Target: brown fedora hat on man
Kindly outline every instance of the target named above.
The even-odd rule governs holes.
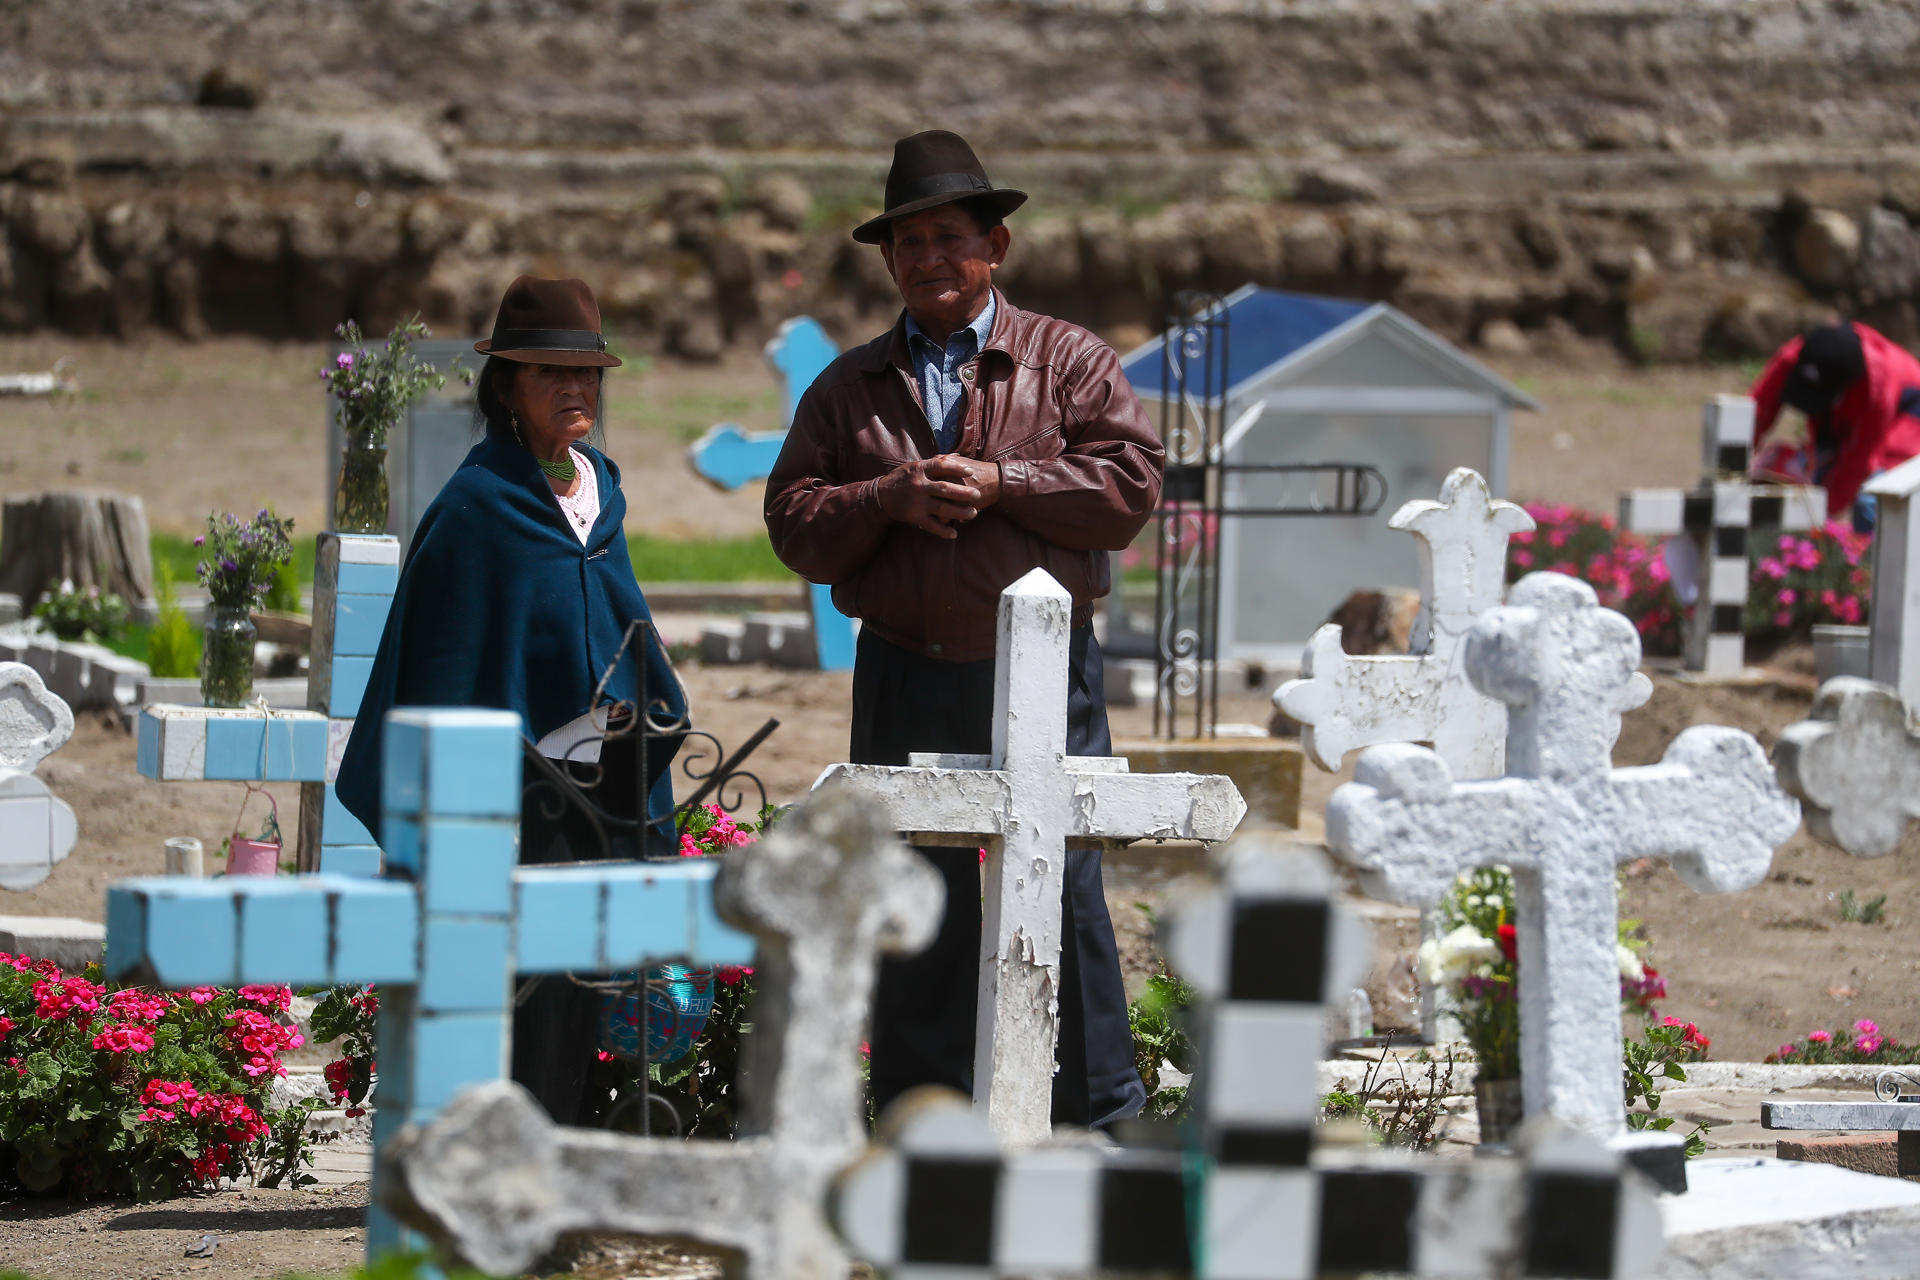
[[[597,304],[589,287],[580,279],[546,279],[522,274],[510,284],[500,305],[491,338],[475,344],[475,352],[515,362],[553,365],[615,367],[623,362],[607,352]]]
[[[892,219],[943,204],[979,198],[1003,216],[1020,207],[1027,199],[1026,192],[1010,188],[994,188],[969,144],[957,134],[943,130],[929,130],[898,140],[886,183],[884,212],[852,230],[855,241],[878,245],[888,240],[887,224]]]

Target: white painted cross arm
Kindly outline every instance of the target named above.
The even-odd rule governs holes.
[[[1789,726],[1782,734],[1773,757],[1781,786],[1804,802],[1807,827],[1813,835],[1858,856],[1880,856],[1896,849],[1910,821],[1920,817],[1920,737],[1910,732],[1907,707],[1891,687],[1854,677],[1838,677],[1820,687],[1808,719]]]
[[[1072,841],[1117,845],[1152,839],[1224,840],[1233,834],[1246,811],[1246,803],[1228,776],[1185,773],[1131,775],[1125,758],[1067,756],[1062,769],[1071,784],[1072,808],[1065,836]],[[1005,833],[1013,790],[1005,772],[988,768],[988,757],[915,755],[909,767],[836,764],[821,774],[815,788],[840,779],[878,803],[912,844],[935,846],[965,846]]]

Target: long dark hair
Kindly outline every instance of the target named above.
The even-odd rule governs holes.
[[[525,444],[516,438],[509,401],[513,380],[522,362],[488,356],[476,379],[475,431],[507,443]],[[593,427],[584,442],[601,452],[605,451],[606,398],[605,393],[606,369],[600,367],[598,374],[597,410]]]

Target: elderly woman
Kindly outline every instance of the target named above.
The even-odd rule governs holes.
[[[679,738],[649,739],[644,786],[633,738],[579,745],[585,718],[614,704],[637,706],[644,693],[654,721],[677,722],[686,712],[679,684],[652,634],[621,649],[632,622],[651,618],[633,571],[622,527],[626,509],[617,466],[586,442],[598,419],[606,368],[621,364],[605,350],[597,305],[584,282],[521,276],[506,290],[490,340],[475,345],[486,357],[476,394],[484,435],[428,508],[414,533],[358,715],[337,775],[337,796],[370,830],[379,831],[383,720],[395,706],[479,706],[514,710],[544,754],[577,762],[597,757],[595,799],[630,820],[644,810],[652,831],[665,832],[673,809],[668,768]],[[560,1123],[576,1123],[586,1110],[596,998],[562,977],[523,988],[515,1010],[513,1073]],[[551,862],[597,857],[600,848],[573,813],[530,802],[522,813],[521,862]],[[630,834],[613,847],[630,855],[636,846]]]

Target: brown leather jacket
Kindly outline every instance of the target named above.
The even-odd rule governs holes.
[[[996,292],[996,319],[982,353],[963,368],[963,424],[954,453],[1001,464],[1000,498],[946,540],[887,518],[875,497],[876,480],[903,463],[935,456],[936,448],[906,345],[904,314],[891,331],[841,355],[806,391],[766,488],[765,516],[774,551],[785,564],[812,582],[831,584],[836,605],[895,645],[956,663],[992,658],[999,593],[1035,566],[1049,571],[1073,596],[1075,626],[1090,620],[1094,602],[1110,590],[1109,551],[1124,549],[1145,525],[1160,495],[1165,454],[1111,348],[1079,326],[1015,308]]]

